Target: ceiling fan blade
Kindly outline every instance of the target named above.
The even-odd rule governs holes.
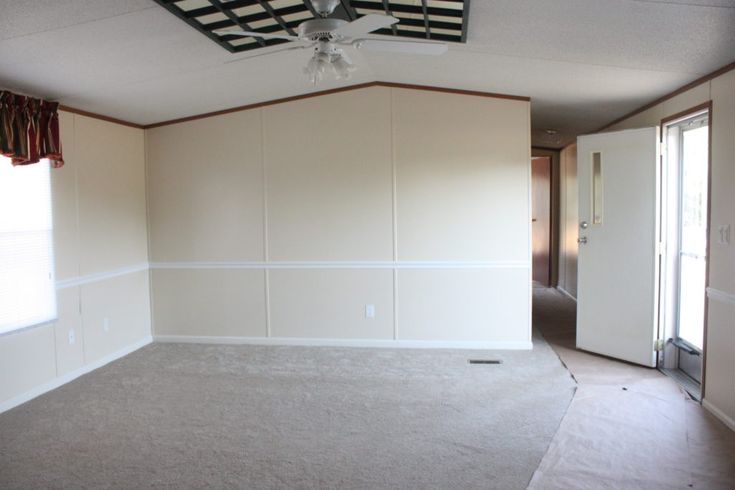
[[[360,39],[351,43],[358,49],[368,51],[373,51],[392,52],[409,54],[430,55],[440,55],[446,52],[448,48],[447,43],[399,41],[376,39]]]
[[[259,57],[277,53],[287,51],[300,50],[307,49],[311,47],[310,45],[285,45],[288,47],[282,47],[282,48],[260,53],[224,62],[224,64],[236,63],[239,62]]]
[[[219,36],[231,35],[249,37],[256,37],[264,39],[283,39],[291,41],[297,41],[300,39],[297,37],[284,34],[277,34],[261,33],[253,31],[246,31],[239,29],[216,29],[218,30],[211,31]]]
[[[359,18],[336,29],[331,33],[344,38],[354,38],[382,28],[388,27],[400,21],[396,17],[378,14],[369,14]]]

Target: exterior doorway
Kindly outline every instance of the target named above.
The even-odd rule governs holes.
[[[664,188],[662,193],[663,229],[662,280],[664,293],[661,317],[665,343],[659,365],[665,372],[676,378],[689,393],[697,399],[701,396],[703,377],[703,362],[706,333],[706,298],[708,253],[710,161],[710,125],[709,108],[706,106],[663,122],[663,143],[665,148],[662,168]]]

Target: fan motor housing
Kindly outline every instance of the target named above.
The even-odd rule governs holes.
[[[339,36],[332,35],[332,31],[348,23],[346,20],[334,18],[324,18],[320,19],[313,19],[302,22],[298,27],[298,37],[304,39],[308,39],[312,41],[325,40],[336,40]]]

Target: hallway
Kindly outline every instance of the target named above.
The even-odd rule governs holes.
[[[557,290],[534,287],[533,324],[550,344],[578,382],[578,389],[561,425],[529,486],[534,489],[599,489],[603,488],[648,489],[735,489],[735,434],[681,390],[673,381],[656,370],[616,361],[575,349],[575,326],[576,304]]]

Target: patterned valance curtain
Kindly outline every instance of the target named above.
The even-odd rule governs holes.
[[[49,159],[53,167],[57,168],[63,165],[58,117],[58,103],[15,94],[8,91],[0,91],[0,154],[10,158],[14,165],[24,165],[36,163],[42,159]]]

